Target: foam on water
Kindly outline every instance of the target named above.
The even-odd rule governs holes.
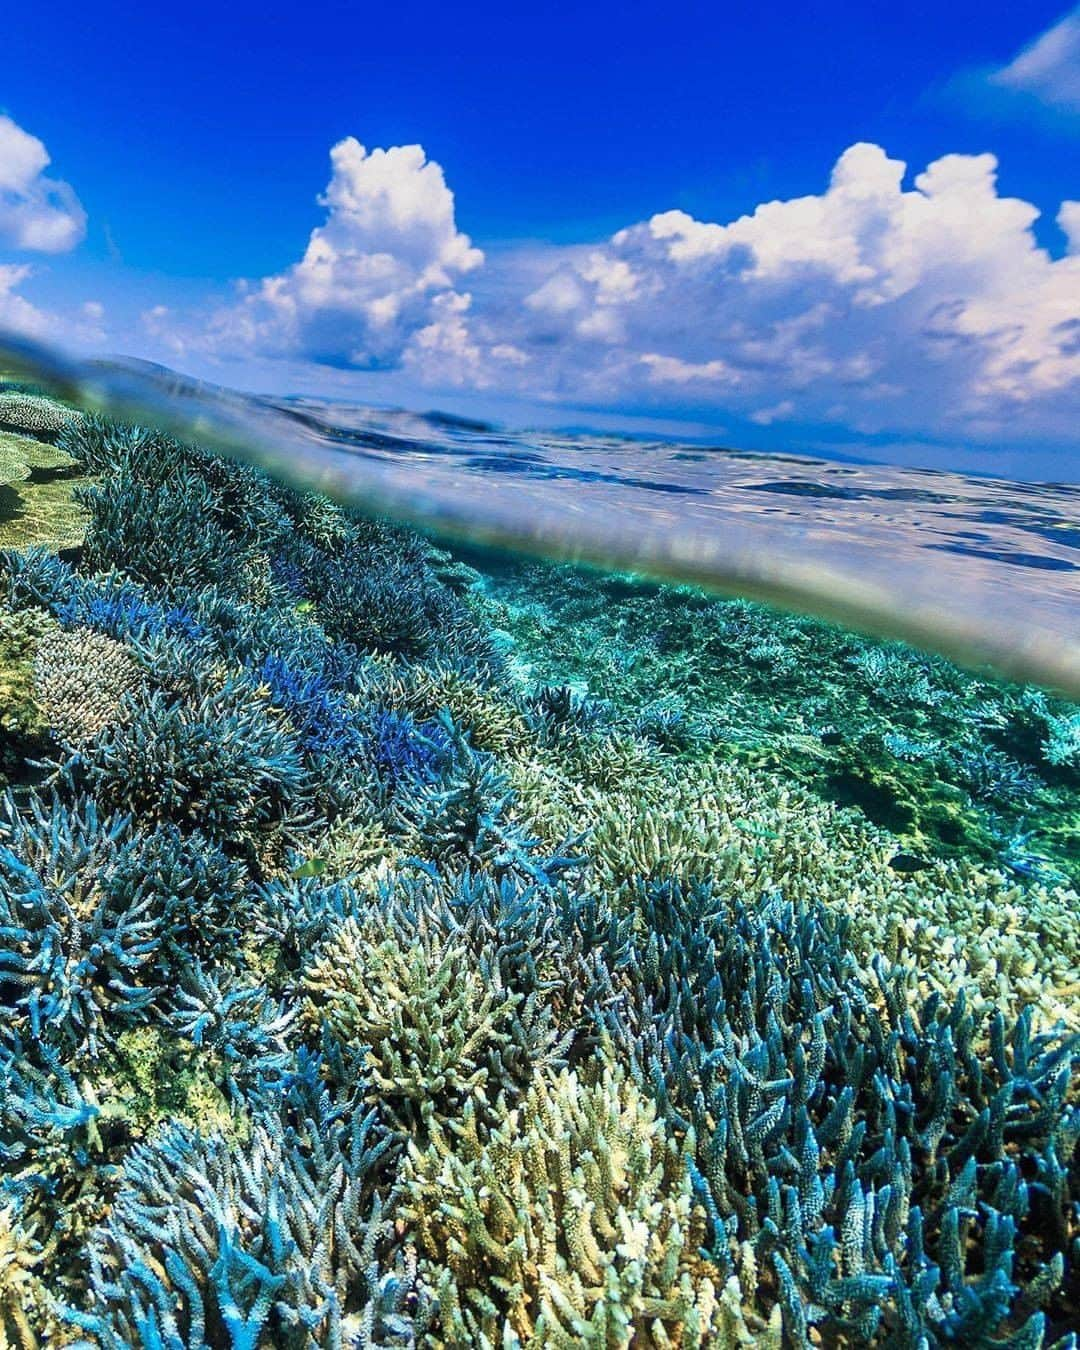
[[[81,362],[0,335],[0,362],[84,407],[144,422],[251,462],[296,485],[326,493],[355,506],[482,543],[558,558],[570,558],[771,601],[930,648],[967,663],[990,663],[1008,677],[1037,681],[1080,697],[1080,485],[1041,484],[601,436],[508,433],[461,420],[316,401],[248,396],[131,360]]]

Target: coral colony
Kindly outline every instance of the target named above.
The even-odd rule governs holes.
[[[485,577],[422,540],[148,431],[114,426],[10,385],[0,396],[0,773],[0,1347],[404,1347],[1069,1346],[1080,1320],[1080,856],[1080,713],[1049,695],[962,673],[938,659],[746,604],[507,559]]]

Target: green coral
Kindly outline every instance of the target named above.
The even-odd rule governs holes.
[[[375,1094],[399,1122],[453,1118],[467,1100],[483,1103],[511,1084],[497,1081],[500,1052],[510,1044],[520,994],[502,987],[478,967],[474,955],[462,938],[426,920],[417,932],[405,935],[377,914],[363,924],[347,918],[321,943],[302,972],[306,1016],[316,1027],[324,1020],[339,1041],[363,1049]]]
[[[587,1076],[568,1070],[538,1074],[524,1102],[488,1133],[481,1129],[471,1104],[451,1135],[436,1126],[426,1149],[410,1142],[403,1206],[421,1257],[421,1271],[438,1296],[440,1327],[429,1343],[436,1346],[641,1347],[719,1345],[733,1310],[721,1302],[719,1274],[697,1253],[704,1234],[704,1216],[695,1203],[688,1167],[694,1141],[675,1138],[657,1117],[655,1106],[605,1047],[596,1070]]]
[[[103,1076],[111,1081],[111,1115],[126,1121],[137,1135],[144,1138],[154,1127],[172,1120],[207,1132],[218,1132],[238,1142],[249,1135],[249,1122],[229,1109],[228,1102],[215,1081],[214,1066],[187,1042],[156,1026],[145,1025],[127,1029],[117,1036],[114,1051],[102,1068]]]
[[[75,500],[75,489],[83,479],[80,466],[70,455],[53,445],[22,434],[0,431],[0,547],[22,547],[39,543],[55,549],[79,546],[84,534],[85,513]]]

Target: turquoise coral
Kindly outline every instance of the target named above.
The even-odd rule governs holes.
[[[231,1350],[241,1347],[491,1346],[1065,1346],[1080,1317],[1080,1055],[1076,709],[1058,699],[963,673],[939,660],[744,603],[527,564],[483,572],[422,540],[158,435],[0,392],[0,421],[58,441],[33,453],[69,456],[86,511],[86,544],[61,558],[44,546],[0,553],[0,768],[9,780],[0,838],[0,1344]]]

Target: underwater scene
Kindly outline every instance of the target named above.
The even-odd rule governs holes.
[[[1059,647],[1029,643],[1019,665],[1060,675],[1059,692],[847,627],[681,581],[486,547],[492,530],[422,533],[153,428],[112,420],[8,379],[0,401],[0,1346],[217,1347],[1030,1347],[1074,1345],[1080,1309],[1080,707],[1073,701],[1069,489],[967,488],[1011,499],[997,538],[1036,519],[1016,572],[1030,632],[1060,623]],[[452,427],[483,473],[484,428]]]

